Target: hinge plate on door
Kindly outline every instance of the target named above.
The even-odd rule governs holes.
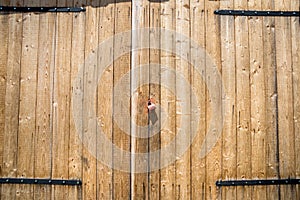
[[[83,12],[87,10],[83,7],[20,7],[4,6],[0,6],[0,12]]]
[[[80,180],[72,180],[54,179],[44,179],[26,178],[0,178],[0,184],[36,184],[53,185],[71,185],[75,186],[78,185],[82,185],[82,181]]]
[[[292,185],[300,184],[300,179],[263,179],[259,180],[227,180],[221,181],[223,180],[219,180],[216,182],[216,186],[246,186],[263,185],[283,185],[294,184]]]
[[[247,10],[216,10],[215,9],[214,14],[219,15],[227,15],[244,16],[273,16],[288,17],[292,16],[297,17],[299,17],[299,11],[265,11]]]

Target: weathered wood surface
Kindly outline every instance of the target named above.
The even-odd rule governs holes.
[[[117,0],[89,1],[85,0],[35,1],[0,0],[0,5],[23,6],[85,6],[87,10],[81,13],[0,13],[0,177],[82,179],[83,186],[11,185],[0,185],[0,199],[279,199],[299,199],[300,194],[299,185],[279,186],[216,187],[215,182],[220,179],[254,179],[299,178],[300,146],[299,66],[300,54],[299,17],[266,17],[220,16],[212,14],[215,9],[295,10],[299,9],[299,1],[259,0],[198,1],[174,0],[159,1],[149,0],[137,1]],[[155,111],[159,121],[153,123],[146,107],[148,98],[152,98],[160,109]],[[210,136],[211,120],[223,121],[223,131]],[[126,31],[149,27],[159,29],[142,34],[126,35]],[[82,104],[73,106],[73,91],[79,92]],[[218,103],[223,114],[214,119],[214,103]],[[137,44],[148,46],[131,52],[128,46]],[[163,28],[178,34],[170,38],[158,28]],[[82,126],[80,131],[73,112],[79,113]],[[104,141],[100,130],[110,142],[107,149],[103,149]],[[152,153],[168,146],[170,151],[160,152],[156,158]],[[222,77],[222,86],[213,82],[218,74]],[[138,160],[138,154],[152,152],[143,160]],[[103,42],[111,48],[106,52],[101,51]],[[183,130],[187,131],[184,138],[175,138]],[[168,166],[161,166],[167,159],[172,161]],[[116,90],[121,80],[123,91]],[[214,144],[208,139],[218,136]],[[194,139],[191,134],[194,130],[198,132]],[[115,118],[116,114],[121,114],[117,123]],[[111,60],[108,66],[103,66],[107,60]],[[212,64],[216,66],[218,72],[214,71]],[[158,48],[150,50],[149,45]],[[104,71],[100,71],[101,67],[107,67]],[[103,154],[108,159],[103,162]],[[141,138],[147,134],[152,137]],[[119,38],[113,36],[122,33]],[[193,66],[195,60],[200,63]],[[121,99],[128,99],[125,104]],[[126,49],[123,55],[118,54]],[[121,150],[114,149],[113,145]]]

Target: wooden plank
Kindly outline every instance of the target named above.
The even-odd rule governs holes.
[[[220,1],[209,1],[205,0],[205,17],[206,25],[205,23],[206,35],[206,53],[210,56],[205,59],[207,63],[207,59],[211,59],[211,60],[220,72],[221,67],[220,37],[220,16],[215,15],[213,14],[214,10],[219,9]],[[215,199],[220,198],[220,190],[215,185],[215,181],[221,178],[221,141],[220,138],[212,148],[210,152],[206,152],[207,160],[206,165],[206,199]],[[221,87],[219,85],[215,85],[212,89],[214,91],[208,91],[207,98],[206,126],[209,131],[211,120],[215,120],[218,121],[218,119],[211,119],[212,114],[211,109],[211,101],[217,102],[215,103],[221,106],[222,102],[221,96],[217,97],[215,94],[212,98],[209,94],[212,93],[218,93],[221,91]],[[214,85],[210,82],[211,80],[210,76],[216,76],[211,66],[206,68],[206,84]],[[211,147],[211,143],[206,143],[206,151]],[[222,119],[220,115],[220,120]]]
[[[96,157],[96,119],[94,119],[93,112],[97,111],[96,110],[95,99],[94,100],[96,94],[94,93],[93,86],[97,85],[97,68],[93,66],[97,66],[97,57],[98,53],[97,49],[98,41],[98,15],[99,13],[97,9],[92,7],[87,7],[86,18],[86,26],[85,53],[86,59],[89,58],[85,62],[84,79],[83,83],[84,87],[83,106],[83,146],[84,144],[83,151],[82,159],[83,169],[82,176],[83,184],[82,188],[83,192],[83,199],[95,199],[97,190],[96,186],[97,182],[96,173],[97,165],[95,155]],[[97,5],[96,1],[92,1],[90,5]]]
[[[19,122],[18,145],[18,155],[17,166],[18,170],[17,177],[33,178],[34,174],[34,165],[31,164],[34,163],[35,152],[34,151],[35,143],[36,132],[35,128],[36,118],[36,106],[37,84],[37,65],[38,43],[37,39],[39,35],[39,16],[35,14],[29,13],[23,13],[22,55],[21,62],[20,93]],[[33,197],[34,189],[32,185],[17,185],[17,199],[32,199]],[[29,1],[24,1],[24,6],[27,6],[28,4],[32,5],[33,3]],[[38,6],[40,2],[36,2],[33,6]]]
[[[85,40],[85,27],[86,13],[74,13],[72,18],[72,37],[71,68],[71,96],[74,89],[79,90],[83,93],[83,70],[79,67],[83,67],[83,63],[85,59],[85,52],[84,48]],[[74,120],[73,115],[71,115],[70,122],[70,128],[69,151],[69,179],[82,179],[82,136],[82,130],[76,129]],[[82,199],[82,194],[81,187],[68,187],[68,199]],[[74,2],[73,6],[80,6],[87,1],[84,0]],[[72,106],[74,101],[71,97],[70,107],[71,113],[74,113],[74,110],[72,110]],[[77,107],[76,108],[81,114],[82,117],[82,107]],[[79,84],[75,83],[75,79],[78,80]]]
[[[18,154],[17,149],[19,117],[19,104],[20,82],[20,67],[22,50],[22,14],[15,14],[8,17],[8,22],[9,26],[8,29],[9,33],[8,38],[8,47],[7,66],[11,66],[7,68],[6,77],[6,85],[5,108],[5,124],[3,140],[4,144],[6,144],[3,150],[3,154],[2,177],[16,177],[17,173],[17,156]],[[1,189],[2,189],[1,199],[14,199],[16,196],[16,185],[3,185]],[[9,5],[13,5],[21,2],[15,1],[11,1]]]
[[[263,49],[262,26],[262,17],[253,17],[249,19],[249,35],[250,47],[250,80],[251,102],[251,123],[250,128],[251,132],[252,154],[251,152],[252,162],[252,179],[262,179],[266,178],[266,157],[265,153],[266,127],[265,111],[266,107],[265,102],[265,98],[260,98],[266,96],[265,89],[265,66],[263,62],[263,55],[260,51]],[[266,186],[259,186],[253,188],[253,194],[252,198],[257,199],[266,199]],[[248,8],[261,10],[261,1],[248,1]]]
[[[153,171],[150,165],[159,166],[160,168],[160,157],[151,156],[153,152],[161,150],[160,141],[161,114],[158,110],[154,110],[149,112],[148,116],[149,136],[150,134],[149,143],[149,175],[148,173],[149,178],[149,182],[148,189],[149,199],[160,199],[160,170]],[[149,63],[154,65],[150,67],[149,71],[149,83],[150,81],[149,90],[149,97],[152,98],[156,105],[161,105],[161,101],[160,86],[161,88],[160,79],[161,72],[160,65],[160,49],[150,49]],[[156,29],[150,33],[149,45],[153,45],[160,48],[160,34],[159,30],[156,30],[160,25],[160,3],[150,2],[150,26]],[[156,121],[156,117],[159,119]],[[157,83],[159,84],[152,84]]]
[[[190,40],[184,40],[180,38],[176,38],[176,50],[183,52],[183,57],[176,55],[176,73],[184,77],[184,79],[176,75],[176,134],[180,134],[181,131],[184,131],[186,136],[183,140],[175,140],[176,150],[176,187],[175,194],[177,199],[189,199],[191,194],[190,191],[191,190],[190,183],[190,145],[186,151],[183,150],[190,141],[190,123],[191,117],[190,102],[190,98],[191,92],[189,86],[191,86],[183,81],[190,83],[190,64],[185,61],[190,59]],[[187,0],[181,1],[176,1],[176,32],[183,35],[189,37],[190,33],[190,2]],[[185,154],[180,155],[181,152]]]
[[[278,128],[277,120],[277,97],[276,74],[276,55],[275,48],[276,50],[275,41],[275,31],[274,33],[275,25],[275,17],[263,17],[263,46],[264,56],[263,60],[265,71],[265,78],[266,76],[265,85],[266,91],[265,95],[266,123],[267,124],[266,131],[266,143],[265,147],[266,165],[266,177],[269,179],[275,179],[279,178],[279,171],[278,169],[279,165],[278,161],[277,136],[276,136]],[[271,185],[266,187],[267,191],[267,199],[279,199],[279,186],[273,186]],[[262,1],[262,10],[274,10],[274,1],[272,0]]]
[[[225,91],[224,108],[224,123],[222,139],[222,179],[225,180],[232,179],[236,179],[237,175],[236,166],[237,158],[236,153],[236,145],[237,147],[236,138],[236,79],[235,46],[235,32],[233,27],[235,26],[235,20],[234,16],[221,16],[221,50],[222,70],[222,74],[223,86]],[[222,199],[236,199],[236,187],[225,187],[222,192]],[[234,9],[233,1],[220,1],[220,9]]]
[[[126,127],[130,127],[130,120],[124,117],[122,119],[120,124],[114,123],[113,126],[113,143],[117,147],[121,149],[121,153],[117,154],[114,150],[113,159],[114,166],[121,162],[126,170],[119,170],[114,167],[113,176],[113,199],[130,199],[131,192],[130,167],[130,157],[126,157],[126,153],[130,152],[130,133],[126,131]],[[115,28],[115,34],[118,34],[127,31],[131,30],[131,8],[131,2],[121,2],[115,4],[115,20],[114,24]],[[115,86],[125,74],[129,72],[131,63],[130,58],[130,52],[118,58],[114,56],[114,79],[113,81]],[[126,113],[131,112],[127,106],[121,107],[121,110],[117,110],[117,106],[122,98],[126,95],[130,96],[130,75],[122,93],[114,90],[113,95],[113,106],[114,112]],[[115,45],[114,53],[115,55],[119,51],[118,47],[122,47],[123,43],[114,39],[114,47]],[[123,41],[127,41],[126,37]]]
[[[250,78],[249,80],[250,74],[249,46],[248,29],[248,18],[246,17],[239,16],[235,18],[235,26],[236,60],[236,97],[237,131],[237,179],[251,179],[251,146],[250,123]],[[251,199],[251,188],[246,186],[247,187],[237,187],[237,199]],[[235,9],[247,9],[247,1],[240,0],[235,2]]]
[[[161,148],[165,147],[166,145],[170,145],[170,152],[161,152],[161,163],[168,159],[175,161],[176,157],[175,152],[175,143],[169,144],[175,139],[176,129],[175,125],[176,123],[176,111],[175,92],[174,94],[176,82],[175,77],[167,74],[163,75],[162,73],[161,80],[161,107],[165,109],[167,122],[164,126],[161,131]],[[175,162],[161,169],[161,178],[160,195],[161,199],[175,199],[175,186],[176,182],[175,171]],[[169,0],[161,3],[161,27],[165,29],[172,30],[174,31],[176,26],[176,12],[175,8],[176,8],[175,0]],[[161,51],[161,66],[166,66],[171,70],[175,70],[175,64],[176,62],[175,55],[169,52]],[[165,44],[167,46],[161,46],[162,49],[171,49],[175,52],[175,38],[172,38],[170,43],[163,42],[168,40],[170,38],[165,38],[161,35],[161,44]],[[163,86],[168,85],[172,86],[170,89]]]
[[[98,127],[100,127],[102,133],[106,136],[109,141],[112,141],[112,130],[113,102],[113,65],[109,66],[103,66],[101,60],[113,60],[113,49],[109,52],[103,53],[99,48],[98,65],[103,67],[107,67],[102,75],[98,70],[98,80],[100,75],[101,77],[98,83],[97,100],[97,109]],[[114,26],[115,7],[114,3],[109,4],[110,0],[100,1],[99,19],[100,17],[99,26],[99,43],[113,36],[115,27]],[[101,163],[101,159],[97,156],[98,161],[97,166],[97,195],[99,199],[112,199],[112,166],[107,166],[108,163]],[[112,145],[110,145],[110,149],[104,149],[104,151],[97,150],[97,155],[105,154],[111,161],[112,164]],[[97,138],[97,147],[99,147],[103,141],[98,141],[101,139]],[[109,45],[113,46],[113,39]],[[98,128],[98,132],[100,131]]]
[[[9,26],[8,15],[0,15],[0,40],[4,42],[2,42],[3,46],[0,50],[0,97],[0,142],[1,140],[0,147],[0,159],[1,163],[0,164],[0,174],[2,174],[2,168],[3,148],[4,142],[3,144],[3,139],[5,128],[5,104],[6,88],[6,84],[7,80],[6,76],[8,57],[8,35],[9,31],[8,28]]]
[[[195,63],[199,66],[198,69],[195,69],[196,66],[192,66],[191,73],[191,82],[195,95],[197,96],[198,102],[191,102],[192,108],[191,106],[192,111],[191,122],[192,120],[191,132],[195,131],[196,124],[194,123],[198,123],[198,131],[196,136],[192,144],[191,151],[191,186],[192,188],[191,199],[205,199],[206,197],[205,189],[206,177],[206,157],[200,158],[200,154],[203,142],[205,137],[206,131],[206,99],[207,91],[205,83],[205,59],[204,55],[199,55],[199,49],[195,49],[191,48],[191,59],[192,63],[200,58],[202,58],[199,63]],[[205,6],[205,1],[191,1],[190,18],[191,16],[191,38],[193,42],[200,46],[200,48],[205,48],[205,14],[204,10]],[[201,117],[197,120],[197,113]]]
[[[294,124],[295,146],[295,177],[299,178],[300,174],[300,164],[299,166],[300,160],[300,67],[299,69],[300,63],[300,39],[299,34],[300,30],[299,21],[299,17],[292,17],[291,20],[292,52],[292,58],[293,78],[292,76],[293,82],[293,95],[294,109],[293,107],[294,113]],[[299,8],[300,6],[300,2],[298,1],[292,1],[291,4],[291,8]],[[295,186],[296,188],[296,199],[300,199],[300,186],[299,184]]]
[[[71,94],[70,92],[71,88],[70,84],[71,80],[71,59],[71,39],[72,33],[67,30],[72,30],[72,14],[68,13],[57,13],[56,18],[57,22],[56,25],[56,30],[55,63],[53,93],[53,108],[52,112],[53,118],[53,134],[52,149],[53,147],[52,156],[52,178],[68,179],[69,140],[70,136],[70,104]],[[68,196],[67,192],[68,190],[67,186],[54,186],[52,192],[53,198],[66,199]],[[56,6],[65,6],[67,2],[63,1],[59,1]]]
[[[39,36],[38,40],[39,44],[38,55],[37,89],[36,120],[36,133],[35,144],[40,144],[35,146],[35,153],[34,172],[34,176],[38,178],[50,178],[52,168],[51,163],[52,147],[51,149],[52,141],[52,135],[53,131],[52,126],[53,117],[52,112],[52,107],[53,97],[52,99],[55,58],[56,15],[48,13],[39,16]],[[39,199],[51,199],[51,186],[39,185],[34,185],[34,198]],[[41,5],[45,3],[52,3],[49,1],[40,1]]]
[[[5,104],[6,92],[7,78],[7,74],[8,50],[8,36],[9,32],[8,28],[9,26],[8,15],[0,15],[0,39],[2,42],[2,48],[0,48],[0,100],[0,176],[3,177],[2,171],[3,167],[3,153],[5,144],[4,143],[5,123]],[[2,185],[0,185],[0,191],[3,191],[2,190]],[[1,192],[0,193],[0,200],[1,198]]]
[[[278,125],[279,143],[280,177],[282,178],[295,177],[295,139],[293,118],[294,118],[293,111],[293,74],[292,61],[291,22],[291,18],[276,18],[275,21],[276,47],[277,78],[278,96]],[[289,185],[285,186],[280,186],[280,199],[296,199],[295,186]],[[289,10],[291,5],[290,1],[281,2],[275,1],[275,9],[285,10]]]
[[[142,83],[149,83],[149,70],[142,71],[140,66],[149,64],[149,49],[145,49],[140,51],[133,51],[132,56],[131,71],[132,69],[131,84],[132,99],[131,106],[132,119],[131,134],[131,146],[132,160],[131,164],[132,168],[131,175],[132,186],[131,190],[133,199],[149,199],[148,188],[148,167],[149,157],[144,158],[143,160],[139,160],[134,154],[140,153],[147,154],[149,150],[148,138],[142,138],[142,135],[147,134],[143,128],[148,126],[148,116],[145,110],[149,96],[149,85],[142,85]],[[136,0],[132,2],[132,30],[140,29],[145,27],[149,27],[149,2],[146,0]],[[141,46],[141,44],[149,44],[149,34],[142,34],[138,31],[134,31],[135,34],[132,35],[132,42],[133,46],[137,45]],[[141,173],[136,173],[138,171]]]

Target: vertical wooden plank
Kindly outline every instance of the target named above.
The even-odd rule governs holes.
[[[142,83],[149,83],[149,70],[141,70],[141,65],[149,65],[149,49],[146,49],[139,51],[132,51],[132,67],[131,87],[132,97],[131,108],[132,116],[131,137],[132,169],[131,173],[132,189],[132,199],[149,199],[148,188],[149,179],[148,181],[148,157],[143,160],[139,160],[134,154],[141,153],[148,153],[149,149],[148,138],[143,138],[140,136],[147,134],[143,128],[148,126],[148,116],[145,110],[149,96],[149,85],[142,85]],[[149,27],[149,2],[146,0],[136,0],[132,2],[132,30],[135,30],[132,35],[132,46],[144,44],[149,44],[149,34],[142,35],[137,29],[140,29],[145,27]]]
[[[39,47],[38,52],[37,93],[36,108],[36,124],[35,153],[34,172],[34,176],[38,178],[51,178],[52,162],[52,138],[53,128],[52,124],[53,118],[52,112],[53,104],[53,84],[55,61],[56,20],[56,15],[52,13],[47,13],[39,16],[39,34],[38,43]],[[34,199],[51,199],[51,186],[41,185],[34,185]],[[53,2],[47,0],[39,2],[43,5]]]
[[[98,70],[98,80],[100,75],[101,77],[98,83],[97,100],[97,109],[98,127],[100,127],[103,134],[112,142],[112,126],[113,106],[113,69],[113,65],[109,66],[105,66],[106,70],[101,75]],[[113,36],[114,32],[114,16],[115,12],[114,8],[115,6],[113,2],[107,1],[101,1],[99,5],[100,6],[99,25],[99,43]],[[107,166],[99,160],[99,157],[96,158],[98,159],[97,166],[97,195],[98,199],[112,199],[112,166]],[[109,59],[109,60],[113,60],[113,49],[110,50],[110,52],[101,52],[101,49],[99,49],[98,63],[99,67],[103,65],[101,61]],[[97,155],[103,154],[112,160],[112,149],[105,149],[101,153],[97,148]],[[100,146],[103,141],[98,141],[101,139],[97,138],[97,147]],[[113,39],[109,45],[113,46]],[[107,59],[102,59],[103,56]],[[98,132],[100,131],[98,128]]]
[[[82,178],[83,182],[83,199],[92,199],[97,198],[97,190],[96,186],[97,182],[96,171],[97,165],[95,155],[96,157],[96,119],[94,119],[93,112],[96,112],[95,96],[93,88],[97,83],[97,58],[98,52],[97,48],[98,42],[98,9],[91,6],[97,5],[97,1],[92,1],[87,8],[86,15],[86,23],[85,50],[85,54],[86,58],[90,58],[85,61],[84,78],[83,85],[84,85],[83,108],[83,150],[82,162],[83,166]]]
[[[126,127],[130,127],[130,120],[124,117],[121,124],[113,123],[113,143],[122,150],[120,155],[116,154],[114,150],[113,155],[113,166],[118,163],[122,163],[125,169],[129,169],[128,171],[123,171],[116,169],[113,172],[113,199],[130,199],[131,191],[130,187],[131,182],[130,177],[130,158],[126,156],[126,152],[130,152],[130,133],[122,130],[126,130]],[[121,2],[115,4],[115,34],[119,34],[123,32],[131,30],[131,2]],[[129,72],[131,63],[130,58],[130,53],[124,55],[119,58],[114,57],[114,79],[113,81],[115,86],[125,74]],[[114,112],[126,113],[130,112],[129,105],[129,101],[127,107],[121,107],[121,110],[117,110],[117,106],[122,98],[126,95],[130,96],[130,76],[125,85],[123,93],[121,93],[116,90],[113,91],[113,106]],[[114,54],[117,54],[118,50],[116,47],[120,47],[124,45],[120,41],[114,40]],[[124,38],[124,44],[128,39],[129,38]]]
[[[221,49],[222,71],[223,86],[225,90],[224,109],[224,123],[222,141],[222,179],[225,180],[231,179],[236,179],[237,174],[236,169],[237,156],[236,155],[236,145],[237,147],[236,138],[236,79],[235,46],[235,21],[234,16],[221,16]],[[225,187],[222,191],[222,199],[236,199],[236,187]],[[227,0],[229,1],[220,1],[220,9],[233,9],[233,1]]]
[[[52,173],[52,178],[68,179],[69,140],[70,136],[70,101],[71,95],[70,91],[71,87],[70,85],[71,81],[71,59],[71,40],[72,32],[69,30],[72,30],[72,14],[68,13],[57,13],[56,34],[55,59],[54,81],[53,100],[53,108],[52,112],[53,116],[53,137],[52,146],[53,150],[52,159],[53,168]],[[64,199],[68,198],[67,193],[68,191],[67,186],[54,186],[52,193],[53,198]],[[57,1],[57,6],[66,6],[66,1]]]
[[[211,1],[205,0],[205,10],[206,14],[205,18],[206,24],[205,23],[206,33],[206,51],[212,61],[218,69],[220,71],[221,66],[220,59],[220,16],[214,15],[213,11],[219,9],[220,1]],[[220,191],[215,185],[215,181],[221,178],[221,139],[219,139],[210,152],[205,152],[207,153],[206,172],[206,199],[215,199],[220,198]],[[217,104],[221,105],[222,101],[221,97],[215,97],[219,99],[211,99],[209,93],[213,93],[221,90],[221,88],[218,84],[213,87],[213,91],[208,91],[207,99],[206,102],[207,102],[206,123],[207,128],[209,128],[211,120],[218,120],[216,119],[211,119],[212,114],[211,109],[211,101],[217,102]],[[206,68],[206,84],[210,84],[212,85],[210,76],[215,76],[213,73],[213,69],[209,68]],[[210,148],[210,144],[206,142],[206,149]],[[220,120],[223,118],[220,116]]]
[[[295,146],[295,174],[296,178],[300,178],[300,164],[299,166],[300,160],[300,67],[299,69],[300,63],[300,34],[299,36],[300,28],[300,24],[299,17],[292,17],[291,19],[292,53],[292,60],[293,78],[292,76],[293,82],[293,95],[294,109],[293,107],[294,113],[294,124]],[[298,1],[292,1],[291,4],[291,8],[293,9],[300,8],[300,2]],[[300,199],[300,186],[299,184],[295,186],[296,188],[296,199]]]
[[[251,179],[251,146],[250,123],[250,69],[249,46],[248,31],[249,33],[248,24],[248,17],[238,16],[235,19],[235,27],[236,57],[236,97],[237,131],[237,179]],[[251,199],[251,188],[247,186],[243,187],[237,187],[237,199]],[[247,2],[242,0],[234,2],[235,9],[247,9]]]
[[[85,51],[84,47],[85,41],[85,25],[86,13],[74,13],[72,17],[72,41],[71,66],[71,93],[75,90],[79,90],[83,93],[83,70],[80,69],[83,65],[85,58]],[[74,120],[73,115],[71,115],[70,122],[70,128],[69,151],[69,179],[82,179],[82,149],[83,148],[82,141],[82,130],[76,129]],[[69,187],[68,192],[68,199],[82,199],[82,187]],[[74,1],[73,6],[80,7],[87,2],[84,0]],[[73,113],[72,106],[74,101],[71,97],[70,107],[71,113]],[[80,80],[78,85],[75,85],[75,80],[77,77]],[[82,117],[82,106],[78,107],[74,108],[80,110]]]
[[[279,178],[279,173],[278,166],[279,168],[278,157],[278,146],[277,135],[278,127],[277,120],[277,88],[276,71],[275,32],[275,17],[263,17],[263,47],[264,55],[263,60],[265,71],[265,87],[266,91],[265,93],[266,125],[266,143],[265,147],[266,165],[266,178],[271,179],[275,179]],[[271,185],[266,187],[267,199],[279,199],[279,186],[273,186]],[[273,0],[268,0],[266,1],[262,1],[262,10],[274,10],[275,6]]]
[[[19,127],[18,140],[18,157],[17,164],[18,162],[18,170],[17,177],[33,178],[34,174],[34,160],[35,154],[34,150],[36,133],[35,135],[36,111],[36,104],[37,82],[37,61],[39,29],[39,16],[32,13],[23,13],[22,50],[20,84]],[[17,185],[17,199],[33,199],[33,185]],[[38,6],[39,2],[34,3],[29,1],[24,1],[24,6]]]
[[[9,26],[8,15],[0,15],[0,41],[1,39],[3,45],[0,49],[0,95],[1,93],[0,102],[0,139],[1,143],[0,150],[0,173],[2,177],[2,168],[3,148],[4,142],[3,144],[3,139],[5,128],[5,100],[6,92],[7,72],[8,52],[8,37],[9,29],[8,31]]]
[[[6,74],[6,85],[5,108],[5,123],[3,141],[5,145],[3,150],[3,154],[2,177],[16,177],[17,173],[17,157],[18,153],[17,149],[19,118],[20,77],[20,69],[22,49],[22,14],[16,13],[18,14],[8,15],[8,22],[9,25],[8,30],[8,47],[7,66],[8,66]],[[1,199],[14,199],[16,196],[16,185],[3,185],[1,189],[2,189]],[[20,1],[10,1],[10,6],[16,5]]]
[[[295,138],[293,118],[294,118],[293,101],[293,79],[292,56],[292,44],[291,37],[292,39],[291,28],[291,18],[280,17],[275,19],[276,43],[276,54],[278,90],[278,123],[279,145],[280,174],[280,177],[283,178],[295,177]],[[280,199],[296,199],[295,186],[290,185],[280,186]],[[289,10],[292,2],[288,1],[283,2],[275,1],[275,10]]]
[[[251,133],[252,151],[251,155],[252,159],[252,179],[262,179],[266,178],[266,162],[265,147],[266,133],[265,104],[265,98],[266,93],[265,86],[265,67],[263,61],[263,54],[260,52],[263,48],[262,21],[262,17],[250,17],[249,22],[249,28],[250,54],[250,80],[251,102],[251,123],[250,127]],[[266,186],[258,186],[253,188],[253,194],[252,198],[257,199],[266,199]],[[248,1],[248,8],[261,10],[261,1]]]
[[[161,113],[158,111],[154,110],[149,112],[148,116],[149,136],[150,134],[149,143],[149,172],[150,170],[149,177],[149,183],[148,187],[149,199],[160,199],[160,170],[152,171],[151,166],[152,165],[156,166],[160,166],[160,158],[158,157],[151,156],[153,152],[160,150],[160,131],[161,123],[160,119]],[[155,64],[150,67],[149,78],[150,85],[149,88],[149,97],[153,99],[157,105],[161,106],[160,88],[161,84],[160,84],[160,77],[161,73],[160,68],[160,49],[151,49],[150,51],[149,64]],[[150,32],[149,46],[153,45],[159,47],[160,47],[160,34],[159,30],[157,30],[160,26],[160,2],[150,2],[150,9],[149,13],[150,19],[150,27],[156,28],[154,32]],[[159,117],[157,121],[154,121],[155,117]],[[154,83],[159,83],[159,84],[152,84]]]
[[[2,148],[6,147],[5,142],[4,144],[5,123],[5,102],[6,94],[7,74],[8,50],[8,44],[9,26],[8,15],[0,15],[0,41],[2,41],[2,48],[0,48],[0,176],[3,177],[2,171],[3,167],[3,153],[4,149]],[[0,185],[0,198],[1,200],[2,189],[2,185]],[[3,2],[2,5],[6,5]]]
[[[180,158],[179,156],[180,152],[183,152],[183,148],[190,143],[190,112],[191,114],[190,105],[190,100],[191,92],[189,87],[190,85],[184,83],[184,81],[190,83],[190,64],[185,61],[190,60],[190,41],[183,40],[180,38],[176,38],[176,52],[183,52],[184,58],[177,55],[176,58],[176,73],[182,76],[185,80],[179,76],[176,76],[176,134],[180,134],[179,131],[184,131],[186,136],[183,141],[176,140],[176,191],[175,189],[177,199],[189,199],[190,197],[190,149],[184,152],[184,154]],[[187,36],[189,39],[190,33],[190,2],[187,0],[177,0],[176,3],[176,32],[183,35]]]
[[[161,131],[161,147],[168,145],[172,145],[169,152],[161,152],[161,164],[164,160],[169,159],[175,161],[176,157],[175,152],[175,144],[168,144],[174,139],[176,132],[176,126],[175,128],[176,120],[176,109],[175,94],[171,91],[175,91],[175,87],[176,83],[175,77],[166,74],[161,76],[161,107],[166,110],[167,121],[164,127]],[[175,171],[175,162],[168,166],[161,169],[161,189],[160,193],[161,195],[161,199],[175,199],[175,186],[176,182]],[[175,31],[176,23],[175,17],[176,11],[176,0],[169,0],[161,3],[161,28]],[[161,51],[161,66],[165,66],[175,71],[175,66],[176,62],[175,55],[169,52]],[[161,37],[161,44],[165,44],[167,46],[161,46],[162,49],[171,49],[175,52],[176,42],[176,38],[172,38],[170,43],[163,42],[170,39],[168,38]],[[162,86],[171,84],[172,88],[166,88]]]
[[[199,49],[195,49],[191,48],[191,59],[192,63],[200,57],[202,58],[198,64],[196,65],[200,66],[201,71],[195,70],[194,65],[191,71],[191,83],[193,87],[194,92],[198,99],[198,102],[191,102],[192,106],[197,106],[195,107],[191,107],[192,111],[191,119],[192,123],[198,123],[198,131],[191,148],[191,158],[192,156],[191,165],[192,165],[191,172],[192,190],[191,199],[205,199],[206,197],[205,189],[206,177],[206,157],[202,158],[199,157],[203,141],[204,141],[206,130],[206,97],[207,92],[205,82],[205,59],[204,55],[198,55]],[[200,48],[205,48],[205,14],[204,10],[205,6],[205,1],[191,1],[190,18],[191,16],[191,38],[193,42],[200,46]],[[196,127],[196,124],[191,127],[191,132],[195,131],[192,129]],[[200,121],[196,117],[196,112],[200,117]]]

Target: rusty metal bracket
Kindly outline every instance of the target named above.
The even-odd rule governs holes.
[[[265,11],[247,10],[216,10],[215,9],[214,14],[219,15],[226,15],[243,16],[270,16],[287,17],[299,17],[299,11]]]
[[[0,178],[0,184],[36,184],[53,185],[64,185],[77,186],[82,185],[82,181],[80,180],[70,180],[52,179],[43,179],[25,178]]]
[[[22,7],[4,6],[0,6],[0,12],[84,12],[87,10],[83,7]]]
[[[300,184],[300,179],[263,179],[261,180],[224,180],[226,181],[220,180],[216,181],[216,186],[246,186],[265,185],[293,185]]]

